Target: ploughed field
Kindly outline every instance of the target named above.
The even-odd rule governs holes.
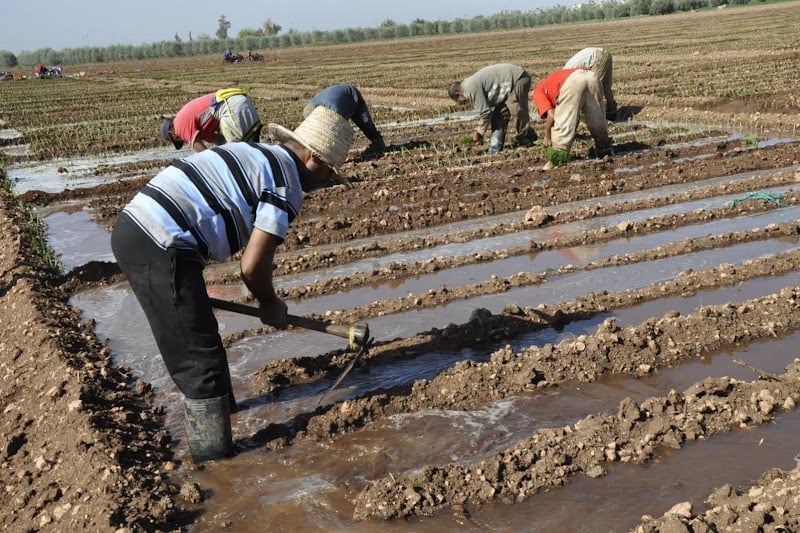
[[[800,79],[797,1],[781,4],[604,23],[379,43],[267,51],[264,62],[223,65],[216,56],[113,65],[85,65],[86,77],[0,83],[0,130],[19,134],[0,135],[6,171],[55,163],[64,190],[22,188],[14,181],[4,193],[1,365],[3,406],[0,484],[5,491],[1,524],[9,531],[59,527],[244,531],[263,523],[334,530],[417,529],[712,531],[733,528],[793,531],[800,528],[800,474],[790,454],[800,388],[795,338],[800,328],[798,270]],[[233,358],[253,344],[269,356],[240,379],[250,407],[234,419],[239,456],[200,468],[190,465],[180,435],[179,404],[120,352],[98,318],[69,303],[85,292],[124,285],[115,264],[90,257],[74,268],[54,274],[34,253],[33,215],[65,206],[90,213],[102,241],[127,200],[176,153],[158,141],[157,122],[194,95],[223,86],[248,86],[264,121],[296,126],[306,99],[324,84],[349,81],[362,89],[389,149],[369,155],[361,132],[344,171],[354,182],[309,194],[276,260],[276,285],[293,310],[338,323],[367,322],[376,340],[333,394],[323,394],[353,358],[339,339],[296,350],[292,358],[275,348],[302,331],[281,335],[251,323],[222,331]],[[614,53],[614,86],[622,117],[609,127],[616,155],[602,160],[589,157],[591,139],[582,125],[569,166],[545,172],[541,147],[508,147],[498,155],[461,142],[473,127],[468,111],[452,108],[445,87],[489,63],[509,61],[526,67],[536,83],[582,46],[601,43]],[[234,260],[207,269],[209,291],[246,303]],[[655,466],[677,477],[684,490],[651,490],[643,479]],[[292,481],[326,505],[276,494]],[[324,481],[324,489],[280,475],[302,471],[302,465]],[[607,499],[627,508],[610,517],[599,509]],[[704,475],[679,472],[681,460],[706,469]],[[64,156],[97,158],[78,170]],[[757,434],[756,446],[732,446]],[[741,472],[730,462],[759,465]],[[125,162],[114,155],[129,151],[135,156]]]

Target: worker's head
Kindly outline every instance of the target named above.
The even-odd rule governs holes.
[[[166,119],[162,121],[160,129],[161,137],[168,141],[172,142],[176,149],[181,149],[184,143],[180,138],[176,136],[174,130],[173,119]]]
[[[279,141],[288,145],[293,144],[301,149],[301,158],[307,171],[303,184],[304,190],[311,190],[329,180],[344,184],[349,184],[348,180],[340,174],[340,167],[345,161],[353,140],[354,132],[348,121],[337,113],[323,106],[316,106],[295,130],[291,131],[277,124],[269,124],[270,133]]]
[[[464,96],[463,90],[460,82],[456,81],[451,84],[448,90],[448,94],[450,98],[459,104],[464,105],[469,103],[469,99]]]

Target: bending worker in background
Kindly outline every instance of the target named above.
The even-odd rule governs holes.
[[[580,117],[582,113],[595,144],[594,149],[596,157],[613,156],[612,144],[609,136],[604,112],[602,108],[602,100],[600,84],[596,76],[592,71],[582,68],[575,69],[563,69],[550,74],[534,89],[532,97],[541,118],[545,120],[545,131],[542,144],[551,150],[543,170],[549,170],[561,164],[566,164],[575,136]],[[563,156],[563,160],[555,155],[559,153]]]
[[[337,172],[352,145],[353,131],[349,123],[336,113],[319,106],[293,132],[272,123],[269,128],[281,145],[237,142],[196,153],[175,162],[156,175],[123,209],[110,236],[113,252],[146,316],[167,370],[184,397],[187,439],[192,458],[197,462],[218,459],[233,453],[230,413],[236,409],[227,356],[207,292],[203,271],[209,261],[222,261],[243,249],[239,268],[243,282],[258,301],[261,322],[282,330],[287,328],[287,304],[276,295],[273,285],[273,259],[277,247],[285,240],[290,224],[298,215],[305,194],[331,180],[347,183]]]
[[[482,144],[487,132],[491,132],[490,146],[487,152],[491,154],[501,151],[504,145],[506,132],[509,122],[514,119],[516,134],[515,140],[520,145],[530,144],[538,138],[530,123],[528,100],[531,87],[531,77],[521,66],[505,63],[487,66],[460,82],[454,82],[448,89],[449,97],[460,105],[470,105],[479,113],[479,122],[472,138],[474,144]]]
[[[587,47],[578,52],[568,60],[563,69],[585,68],[594,72],[600,83],[605,102],[605,112],[607,120],[616,121],[617,105],[612,88],[613,80],[613,61],[611,53],[606,49],[598,47]]]
[[[184,105],[173,118],[162,121],[160,131],[162,138],[173,143],[176,149],[181,149],[186,142],[198,153],[209,147],[205,144],[223,145],[227,142],[244,141],[259,142],[262,125],[261,120],[251,99],[246,95],[244,90],[237,88],[228,88],[195,98]]]
[[[367,150],[378,151],[385,149],[385,143],[370,114],[367,104],[359,90],[351,84],[338,84],[324,88],[310,99],[303,112],[303,116],[307,117],[317,106],[323,106],[336,112],[346,120],[351,120],[364,134],[372,142]]]

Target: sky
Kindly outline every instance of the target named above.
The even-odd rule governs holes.
[[[222,14],[230,24],[228,37],[236,37],[242,28],[256,29],[267,19],[281,26],[283,32],[292,29],[300,31],[344,29],[350,27],[377,27],[387,18],[404,25],[418,18],[426,20],[448,20],[493,14],[506,10],[528,11],[573,5],[580,0],[397,0],[196,0],[190,1],[138,0],[0,0],[0,49],[16,53],[47,48],[58,50],[88,46],[104,47],[116,44],[138,45],[174,39],[176,34],[185,41],[204,34],[214,38]]]

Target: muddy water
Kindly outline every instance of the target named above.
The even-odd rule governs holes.
[[[422,250],[383,256],[315,272],[282,277],[280,286],[285,289],[339,276],[346,276],[385,267],[394,262],[421,262],[431,258],[443,256],[457,257],[521,246],[531,242],[547,241],[557,237],[570,237],[583,232],[616,225],[624,221],[637,222],[653,217],[716,207],[741,198],[741,193],[707,199],[677,203],[667,206],[593,218],[589,220],[550,225],[546,228],[522,231],[509,235],[444,245]],[[67,271],[93,260],[113,261],[108,230],[94,222],[88,211],[75,201],[36,209],[37,213],[48,227],[49,242]],[[705,235],[720,231],[737,231],[747,227],[749,217],[743,217],[740,223],[724,221],[681,228],[654,236],[632,238],[627,246],[620,247],[613,253],[620,254],[657,246],[674,240]],[[485,266],[477,265],[441,273],[438,277],[425,277],[430,282],[426,285],[413,283],[396,285],[397,293],[419,292],[448,284],[451,277],[462,280],[476,281],[487,278],[482,275],[473,276],[472,271],[487,270]],[[507,276],[520,271],[538,271],[557,266],[560,260],[548,264],[549,251],[536,255],[539,264],[525,264],[525,259],[516,258],[492,263],[491,269],[497,276]],[[579,265],[598,258],[611,251],[612,245],[588,245],[561,249],[558,253],[567,257],[572,256],[572,264]],[[763,227],[769,224],[796,220],[800,213],[795,207],[756,215],[755,221]],[[503,222],[516,221],[523,216],[519,213],[480,220],[481,228]],[[653,196],[652,191],[614,196],[614,203],[623,203]],[[363,290],[369,294],[367,302],[397,295],[382,293],[380,286]],[[236,264],[221,264],[208,268],[208,276],[237,269]],[[787,192],[788,188],[783,186],[763,190],[763,192],[777,195]],[[239,297],[240,292],[229,295],[223,287],[217,297]],[[432,235],[436,231],[444,233],[450,227],[440,227],[425,234]],[[461,232],[472,228],[467,223],[456,226]],[[753,173],[737,175],[737,179],[751,178]],[[588,204],[588,202],[574,202],[573,209]],[[609,203],[608,199],[600,199],[594,205]],[[673,187],[665,188],[661,193],[668,195]],[[357,298],[359,293],[351,291],[348,297]],[[350,241],[349,246],[359,246],[358,242]],[[321,253],[326,247],[319,247]]]
[[[381,421],[366,430],[339,438],[333,443],[300,442],[282,453],[253,450],[189,476],[215,495],[207,504],[207,513],[191,530],[208,532],[230,522],[233,531],[247,531],[255,524],[274,524],[276,530],[290,531],[304,528],[320,530],[375,531],[375,523],[353,523],[347,519],[352,509],[346,498],[366,480],[380,477],[388,471],[402,473],[415,470],[419,464],[470,464],[525,437],[537,429],[571,424],[590,413],[613,412],[624,397],[640,399],[665,394],[671,389],[682,390],[703,377],[724,375],[750,380],[753,373],[731,362],[735,359],[778,371],[796,356],[797,335],[777,342],[754,346],[745,352],[720,355],[645,379],[615,377],[590,384],[566,383],[553,393],[498,402],[472,412],[424,412]],[[723,436],[687,446],[688,454],[664,451],[653,464],[618,466],[606,479],[572,479],[564,489],[549,489],[544,497],[512,508],[497,503],[471,512],[476,530],[509,531],[543,531],[623,531],[638,521],[643,510],[659,515],[675,502],[690,500],[698,506],[713,488],[725,482],[749,483],[772,465],[791,466],[799,448],[794,437],[800,428],[800,416],[794,412],[765,427]],[[380,524],[380,530],[439,531],[457,526],[453,518],[445,513],[437,517],[405,523]]]
[[[271,359],[318,354],[344,347],[344,341],[313,332],[282,332],[243,339],[229,349],[235,391],[246,410],[232,417],[240,455],[197,471],[180,470],[172,475],[176,481],[198,481],[208,500],[192,531],[298,530],[353,531],[440,531],[446,529],[517,531],[543,530],[623,531],[638,521],[642,512],[660,514],[677,501],[691,500],[697,507],[712,489],[724,482],[748,484],[770,466],[793,467],[800,416],[794,413],[779,418],[774,424],[689,445],[680,453],[664,452],[652,465],[619,465],[603,479],[574,478],[565,489],[551,489],[513,508],[497,504],[471,510],[471,522],[449,515],[383,524],[353,522],[351,499],[367,481],[393,472],[408,473],[423,464],[473,463],[543,428],[571,424],[590,413],[614,411],[622,398],[642,399],[684,389],[701,378],[726,375],[751,381],[753,372],[734,363],[735,358],[775,374],[796,356],[797,335],[752,346],[741,352],[717,355],[642,379],[615,376],[590,384],[569,382],[542,395],[507,399],[470,412],[429,411],[383,419],[365,430],[322,443],[300,441],[279,453],[254,447],[249,439],[270,423],[281,422],[314,410],[329,383],[290,387],[277,400],[257,396],[249,380],[253,371]],[[669,280],[685,270],[741,262],[798,247],[797,238],[781,238],[632,265],[550,276],[545,284],[452,303],[443,307],[369,319],[371,330],[379,341],[414,335],[424,328],[464,322],[477,306],[499,313],[507,304],[534,305],[570,300],[603,288],[612,292]],[[290,308],[299,314],[349,308],[368,302],[522,271],[543,271],[637,251],[680,239],[752,228],[799,219],[799,210],[787,208],[740,219],[717,221],[641,237],[523,256],[421,277],[393,286],[387,285],[293,303]],[[180,396],[167,376],[140,309],[124,284],[75,295],[72,302],[97,321],[98,337],[108,339],[116,361],[155,386],[159,402],[165,404],[178,458],[186,454]],[[622,326],[673,310],[687,313],[695,307],[768,295],[788,285],[800,285],[800,274],[754,280],[686,298],[669,298],[567,325],[562,331],[549,330],[508,340],[516,349],[593,332],[599,322],[613,315]],[[108,260],[107,232],[93,225],[86,211],[69,206],[43,211],[52,241],[67,269],[91,260]],[[487,359],[491,351],[465,350],[454,353],[431,353],[366,374],[354,372],[327,401],[339,401],[383,387],[431,377],[463,359]],[[407,254],[394,260],[423,260],[434,255],[463,255],[494,246],[497,250],[552,236],[552,230],[573,234],[620,221],[722,205],[735,195],[500,237],[425,251],[416,259]],[[220,312],[221,330],[226,333],[257,326],[256,320]],[[237,287],[212,287],[218,297],[236,298]],[[307,283],[309,274],[278,280],[278,285]],[[384,258],[345,268],[374,268]],[[311,276],[342,275],[341,268]],[[645,197],[660,193],[648,191],[632,196]],[[719,178],[725,182],[751,176]]]
[[[7,175],[18,194],[31,190],[40,190],[46,192],[58,192],[68,189],[87,188],[110,182],[119,178],[112,170],[97,173],[98,166],[106,165],[110,168],[127,163],[152,160],[162,160],[167,164],[173,160],[191,154],[188,150],[178,151],[164,147],[146,150],[123,155],[111,154],[104,156],[91,156],[16,164],[7,169]]]
[[[191,530],[212,531],[230,523],[232,531],[249,531],[253,524],[281,524],[273,529],[290,531],[305,528],[330,530],[373,531],[376,524],[353,524],[349,517],[352,507],[346,498],[365,481],[382,475],[389,470],[400,473],[422,463],[473,462],[512,443],[540,428],[569,424],[591,412],[613,411],[620,400],[628,395],[638,399],[666,393],[670,388],[681,390],[704,376],[726,375],[753,380],[752,372],[732,363],[732,359],[741,359],[767,371],[777,372],[796,355],[796,336],[776,342],[752,346],[745,353],[725,354],[644,379],[609,378],[592,384],[565,384],[550,394],[502,401],[475,412],[427,412],[393,418],[367,430],[343,437],[332,444],[300,442],[282,453],[247,450],[234,459],[216,464],[201,472],[179,472],[176,478],[197,480],[209,493],[206,513]],[[598,513],[597,523],[609,524],[609,528],[587,530],[604,531],[636,522],[643,508],[660,514],[659,501],[670,502],[705,497],[718,479],[731,480],[730,473],[716,469],[698,483],[693,474],[718,458],[728,453],[741,483],[753,480],[776,455],[790,461],[797,451],[792,436],[800,422],[791,414],[772,425],[746,434],[715,437],[713,446],[692,445],[692,455],[676,454],[682,467],[664,469],[664,477],[652,475],[657,465],[619,467],[607,477],[614,490],[630,492],[623,510],[610,498],[598,498],[597,484],[605,480],[574,479],[577,489],[547,491],[547,518],[537,497],[508,513],[501,504],[476,510],[472,516],[479,529],[527,531],[526,524],[559,524],[571,531],[585,527],[575,509],[592,508]],[[179,397],[167,379],[154,349],[147,355],[139,337],[130,339],[137,350],[122,358],[124,348],[118,347],[102,313],[118,315],[119,306],[114,302],[106,307],[82,304],[98,321],[98,333],[112,335],[112,348],[122,359],[156,385],[171,415],[169,422],[179,456],[185,452]],[[235,387],[249,409],[234,416],[234,431],[246,449],[247,438],[268,422],[279,422],[315,408],[320,391],[298,386],[286,392],[279,403],[247,396],[247,383],[237,382]],[[800,275],[755,280],[738,286],[697,294],[690,298],[675,298],[613,313],[623,323],[638,323],[646,316],[661,316],[664,306],[686,313],[698,305],[750,298],[774,292],[781,287],[800,283]],[[434,376],[438,371],[466,357],[485,357],[489,355],[464,352],[456,354],[432,354],[366,377],[354,374],[340,392],[346,397],[380,386]],[[594,330],[597,320],[569,324],[564,330],[514,340],[520,346],[550,342]],[[381,524],[381,530],[437,531],[458,525],[450,515],[400,524]],[[145,331],[126,312],[125,331]],[[240,378],[249,374],[234,362],[234,374]],[[765,439],[761,446],[753,445],[753,432]],[[124,286],[114,290],[129,298]],[[230,350],[235,362],[239,345]]]

